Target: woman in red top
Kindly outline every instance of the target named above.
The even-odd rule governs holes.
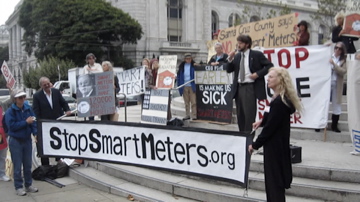
[[[5,169],[6,159],[8,147],[7,141],[4,129],[2,125],[2,120],[4,116],[3,115],[3,110],[1,106],[0,107],[0,126],[1,124],[0,131],[0,180],[5,181],[9,181],[10,179],[7,175],[6,177]]]
[[[297,26],[298,26],[299,30],[297,34],[296,35],[296,41],[294,43],[295,46],[305,46],[309,45],[309,41],[310,35],[308,31],[308,23],[306,21],[302,20]]]

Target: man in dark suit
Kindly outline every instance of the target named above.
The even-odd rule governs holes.
[[[261,99],[266,99],[266,93],[264,76],[268,73],[269,68],[273,67],[273,64],[266,58],[262,52],[251,50],[252,40],[250,36],[246,35],[241,35],[237,37],[238,52],[236,51],[230,52],[228,60],[229,62],[227,72],[229,73],[234,72],[233,88],[232,92],[236,102],[238,127],[240,131],[252,131],[252,124],[255,122],[257,107],[256,99],[263,100]]]
[[[37,119],[48,119],[55,120],[59,117],[65,114],[70,116],[71,112],[67,103],[62,96],[59,90],[50,87],[52,86],[49,79],[46,77],[40,77],[39,84],[41,88],[38,92],[34,94],[33,99],[33,109]],[[43,157],[41,160],[42,165],[49,165],[49,158]],[[56,161],[60,160],[56,157]]]

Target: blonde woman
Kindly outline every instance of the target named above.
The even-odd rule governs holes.
[[[114,73],[114,86],[115,102],[115,106],[119,105],[118,104],[117,100],[116,95],[120,90],[119,81],[116,75]],[[113,73],[113,68],[112,64],[108,61],[104,61],[102,64],[102,68],[103,72],[112,71]],[[112,114],[107,114],[109,115],[101,115],[101,120],[110,120],[110,115]]]
[[[292,181],[292,172],[290,150],[290,115],[297,110],[301,113],[302,106],[300,100],[292,83],[291,77],[285,68],[275,67],[269,69],[267,82],[268,87],[274,91],[274,94],[268,110],[266,110],[263,120],[253,123],[254,130],[260,126],[263,126],[263,130],[256,140],[248,148],[249,152],[252,153],[254,149],[258,149],[263,146],[264,148],[264,162],[265,184],[267,199],[267,201],[273,201],[280,202],[285,201],[285,189],[289,189]]]

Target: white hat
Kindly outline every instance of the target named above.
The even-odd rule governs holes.
[[[17,98],[22,96],[26,96],[26,93],[24,91],[21,91],[17,92],[14,96],[14,98]]]

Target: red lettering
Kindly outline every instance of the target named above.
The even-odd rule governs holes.
[[[266,106],[267,106],[271,103],[266,99],[262,100],[258,100],[258,107],[259,105],[258,109],[260,110],[264,110]]]
[[[305,60],[309,57],[309,53],[307,49],[303,47],[299,47],[301,48],[295,48],[295,56],[296,68],[300,68],[300,62]],[[300,56],[300,53],[303,53],[303,56]]]
[[[222,45],[223,49],[225,53],[231,53],[229,52],[233,51],[232,45],[231,41],[225,41],[227,42],[223,42]]]
[[[275,53],[275,50],[273,49],[268,49],[270,50],[265,50],[264,52],[264,56],[265,54],[270,62],[272,61],[271,58],[271,54]]]
[[[300,121],[301,117],[301,114],[297,112],[296,112],[290,116],[290,122],[291,124],[295,124],[300,123],[298,124],[303,124],[301,120]]]
[[[286,69],[290,67],[291,65],[290,51],[286,49],[282,49],[278,52],[278,56],[279,66],[282,67],[286,68]],[[284,52],[286,57],[287,63],[288,64],[284,64],[283,62],[283,58],[282,55]]]

